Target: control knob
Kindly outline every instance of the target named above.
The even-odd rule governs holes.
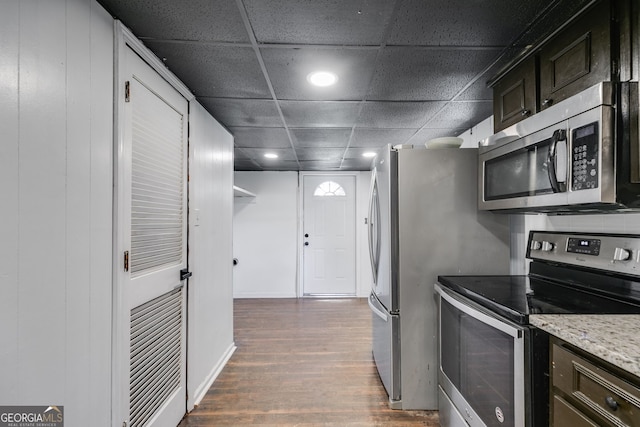
[[[541,246],[541,242],[534,240],[532,240],[530,245],[530,249],[533,250],[540,250],[542,245]]]
[[[549,252],[553,250],[554,248],[554,244],[550,242],[546,241],[543,241],[541,245],[541,250],[544,252]]]
[[[631,257],[631,253],[629,250],[621,248],[615,248],[614,253],[613,260],[616,261],[626,261],[630,259]]]

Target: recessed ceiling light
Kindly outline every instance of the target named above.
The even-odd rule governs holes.
[[[366,158],[375,157],[376,155],[376,153],[374,152],[366,152],[361,155],[364,157],[368,157]]]
[[[308,82],[316,86],[324,87],[333,85],[337,82],[338,78],[335,74],[330,72],[324,71],[317,71],[309,74],[307,77]]]
[[[278,158],[278,155],[274,153],[268,153],[264,154],[264,157],[269,159],[273,159]]]

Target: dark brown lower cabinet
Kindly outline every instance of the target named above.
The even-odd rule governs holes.
[[[595,426],[640,427],[640,379],[629,373],[623,372],[596,357],[581,353],[560,340],[552,339],[551,352],[551,374],[552,378],[551,409],[551,424],[555,427],[591,427]]]

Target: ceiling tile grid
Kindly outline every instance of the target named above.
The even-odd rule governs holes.
[[[584,7],[591,0],[531,0],[524,2],[504,0],[244,0],[97,0],[113,15],[133,31],[194,93],[198,102],[235,135],[235,169],[240,170],[368,170],[372,161],[361,155],[389,144],[423,144],[431,138],[458,135],[492,114],[492,92],[487,83],[531,45],[544,37]],[[333,71],[339,78],[334,86],[322,88],[310,86],[306,76],[316,70]],[[266,152],[278,155],[276,159],[265,159]]]

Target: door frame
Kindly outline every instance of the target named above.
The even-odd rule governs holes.
[[[304,230],[304,176],[354,176],[355,203],[354,208],[354,258],[357,264],[354,266],[355,292],[354,297],[357,297],[358,293],[359,274],[358,259],[359,248],[357,227],[358,223],[357,219],[358,209],[358,172],[298,172],[298,211],[297,254],[297,284],[296,288],[297,298],[316,298],[316,297],[304,295],[304,252],[303,248]]]
[[[123,289],[126,281],[126,275],[122,267],[126,238],[123,233],[122,223],[124,216],[123,195],[119,190],[123,182],[122,170],[123,158],[123,148],[125,135],[124,112],[121,107],[125,101],[126,61],[124,60],[128,48],[139,56],[156,72],[186,99],[188,105],[195,97],[185,85],[139,40],[120,21],[114,20],[114,102],[113,131],[114,137],[113,150],[113,243],[112,266],[112,328],[111,335],[112,339],[111,408],[111,425],[122,425],[129,417],[129,389],[128,378],[129,366],[123,359],[123,354],[129,352],[125,345],[129,340],[129,324],[123,320],[128,316],[123,316],[123,310],[128,310]],[[186,297],[189,283],[185,291]],[[188,220],[188,213],[184,216]],[[127,390],[126,395],[122,390]],[[126,384],[123,378],[127,378]]]

